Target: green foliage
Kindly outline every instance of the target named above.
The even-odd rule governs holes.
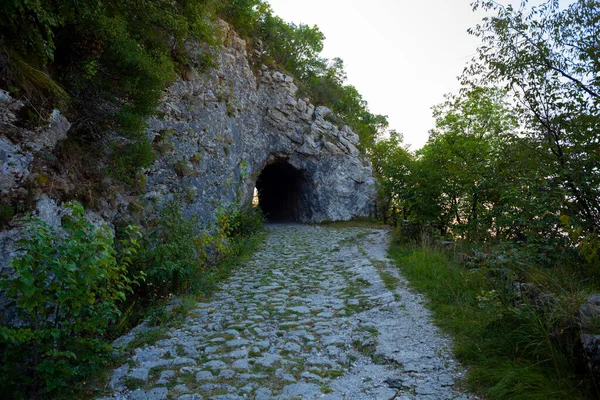
[[[403,148],[398,135],[377,142],[373,148],[373,165],[379,179],[380,201],[384,207],[402,209],[404,218],[426,226],[435,226],[441,236],[448,236],[474,242],[499,243],[505,241],[516,243],[523,249],[549,265],[564,257],[570,257],[569,247],[573,244],[564,233],[559,220],[560,215],[570,212],[570,207],[566,206],[568,193],[562,187],[552,188],[554,164],[548,164],[545,155],[537,148],[534,140],[520,134],[518,121],[519,111],[510,107],[504,90],[474,87],[454,96],[449,96],[446,102],[433,108],[437,126],[431,131],[428,143],[413,155]],[[556,251],[557,247],[568,251]]]
[[[69,1],[59,2],[39,0],[31,1],[8,0],[2,3],[0,10],[0,19],[2,23],[0,27],[0,33],[20,51],[24,54],[32,52],[41,61],[52,60],[56,49],[55,38],[55,30],[64,26],[80,16],[84,17],[94,15],[98,12],[98,3],[94,1]]]
[[[475,1],[473,6],[496,14],[487,18],[470,33],[482,38],[483,46],[479,47],[478,56],[467,68],[464,80],[467,84],[494,84],[504,82],[514,98],[519,119],[532,146],[539,155],[541,163],[537,168],[548,177],[548,184],[552,190],[562,194],[566,215],[588,232],[600,230],[600,176],[597,172],[597,166],[600,162],[600,140],[596,129],[600,121],[600,81],[597,77],[600,70],[597,41],[600,22],[597,16],[600,3],[596,0],[578,0],[561,10],[557,1],[547,1],[536,7],[529,7],[525,1],[517,10],[511,6],[503,7],[493,2]]]
[[[269,13],[265,13],[264,18],[260,19],[259,34],[265,48],[265,53],[276,63],[291,73],[303,82],[314,73],[315,69],[323,67],[323,61],[319,56],[323,48],[323,42],[325,37],[317,26],[310,27],[304,24],[296,25],[293,23],[287,23],[280,18]]]
[[[183,159],[178,161],[173,165],[173,169],[174,169],[178,177],[183,177],[192,175],[194,172],[194,170],[186,160]]]
[[[328,106],[348,124],[360,138],[360,146],[364,152],[369,152],[373,146],[376,138],[382,134],[388,127],[387,117],[382,115],[376,115],[369,112],[367,103],[353,85],[344,85],[346,78],[343,61],[337,57],[328,63],[323,63],[315,67],[303,82],[310,97],[315,104]]]
[[[0,227],[4,227],[4,225],[12,219],[15,213],[15,209],[11,204],[7,204],[2,202],[1,204],[0,202]]]
[[[404,208],[406,200],[405,196],[409,183],[411,170],[413,169],[414,157],[402,143],[402,136],[396,132],[392,131],[389,138],[383,138],[374,143],[371,150],[371,158],[374,174],[377,179],[378,199],[379,207],[382,209],[384,214],[388,213],[394,208]]]
[[[403,209],[405,218],[437,227],[440,233],[474,242],[498,243],[506,240],[515,243],[548,266],[572,255],[570,249],[577,246],[596,263],[593,243],[599,229],[600,214],[600,184],[597,166],[600,162],[599,141],[595,132],[598,125],[598,80],[593,78],[598,73],[598,65],[593,56],[593,33],[599,29],[598,20],[590,17],[599,5],[597,1],[579,1],[562,10],[553,1],[530,9],[525,1],[519,9],[486,1],[475,1],[474,6],[497,14],[487,18],[471,32],[483,40],[478,56],[467,68],[462,78],[465,88],[457,95],[447,97],[445,102],[433,108],[436,124],[426,145],[411,158],[404,155],[399,141],[385,140],[374,147],[374,164],[379,175],[384,200]],[[569,225],[575,235],[568,235],[559,219],[561,215],[569,216]],[[506,86],[498,88],[496,82],[505,82]],[[386,158],[397,161],[385,163]]]
[[[0,7],[0,48],[6,48],[11,57],[6,58],[7,69],[14,72],[0,77],[18,90],[19,94],[35,109],[70,100],[68,104],[77,121],[71,130],[72,134],[93,143],[104,137],[108,131],[117,131],[126,138],[125,149],[120,140],[110,158],[117,168],[109,168],[113,176],[130,185],[136,173],[150,162],[152,157],[144,135],[145,121],[154,112],[166,85],[173,80],[178,72],[184,73],[190,64],[185,42],[191,38],[215,45],[218,34],[213,20],[218,15],[230,22],[238,32],[261,45],[263,52],[260,62],[273,63],[294,76],[316,104],[330,106],[359,136],[362,150],[367,151],[373,144],[374,138],[387,127],[387,117],[370,113],[365,102],[355,88],[344,84],[345,74],[341,60],[328,61],[319,56],[323,48],[324,35],[316,26],[288,23],[274,15],[267,2],[260,0],[178,0],[174,2],[133,0],[125,2],[113,1],[100,2],[62,0],[58,2],[39,0],[24,2],[9,0]],[[209,53],[200,55],[199,69],[211,64]],[[227,104],[231,116],[235,114],[233,105]]]
[[[393,254],[416,289],[427,294],[439,324],[455,336],[455,352],[469,367],[469,384],[487,397],[500,399],[587,398],[594,383],[577,366],[575,349],[582,328],[577,322],[582,299],[597,291],[599,271],[600,157],[597,128],[600,123],[597,39],[599,2],[582,0],[561,9],[555,0],[530,8],[526,1],[517,9],[490,1],[474,1],[473,6],[495,13],[471,31],[483,41],[476,59],[469,64],[462,78],[464,89],[433,109],[436,124],[426,145],[412,156],[405,155],[399,140],[383,140],[374,147],[374,167],[380,177],[381,196],[402,209],[411,222],[401,225],[395,232],[396,243],[418,243],[424,227],[435,227],[438,233],[426,232],[426,237],[449,236],[456,241],[457,263],[431,248],[394,248]]]
[[[146,276],[145,283],[138,288],[136,296],[151,301],[155,299],[168,298],[175,294],[198,289],[205,284],[213,270],[228,259],[238,255],[246,240],[262,231],[263,217],[256,209],[239,209],[235,207],[218,210],[215,224],[208,230],[201,230],[198,218],[183,216],[182,204],[173,200],[163,207],[158,218],[148,222],[148,229],[145,233],[140,251],[136,255],[131,273],[142,273]]]
[[[493,212],[498,193],[497,189],[503,178],[513,178],[503,176],[501,163],[510,144],[505,138],[516,126],[515,118],[507,107],[503,92],[491,89],[476,88],[463,92],[460,96],[448,97],[446,102],[433,108],[437,126],[431,131],[428,143],[417,153],[418,161],[413,170],[414,190],[409,189],[406,195],[410,199],[409,208],[421,221],[435,223],[443,233],[449,228],[456,234],[476,240],[485,240],[487,232],[493,224],[493,219],[488,213]]]
[[[193,279],[199,277],[206,269],[206,253],[202,245],[198,225],[198,221],[196,217],[187,218],[182,215],[181,205],[172,200],[163,207],[157,219],[149,222],[149,229],[145,232],[140,250],[136,255],[134,265],[136,273],[143,272],[146,277],[145,283],[138,290],[138,297],[149,298],[161,298],[185,291],[190,287]]]
[[[394,244],[415,245],[425,245],[430,244],[440,236],[436,235],[437,231],[429,224],[420,222],[404,220],[396,226],[392,232],[392,241]]]
[[[218,213],[219,224],[226,237],[234,239],[241,239],[254,236],[263,231],[264,217],[259,207],[245,206],[240,208],[234,207],[227,210],[224,210]]]
[[[328,62],[322,59],[320,63],[314,62],[314,67],[305,74],[306,78],[301,81],[313,102],[317,105],[324,105],[330,107],[346,124],[350,126],[359,137],[361,150],[369,153],[376,139],[388,128],[387,116],[372,114],[368,109],[368,105],[354,86],[344,84],[346,77],[343,61],[338,57]]]
[[[238,32],[244,36],[249,36],[254,32],[261,19],[267,14],[271,14],[270,6],[262,0],[232,0],[224,2],[219,11],[221,16],[235,27]]]
[[[118,256],[112,233],[106,225],[97,227],[86,220],[83,207],[74,201],[66,207],[69,211],[62,221],[63,231],[58,232],[38,219],[32,220],[25,239],[20,242],[23,252],[10,263],[16,273],[13,278],[0,281],[0,286],[11,303],[8,308],[14,311],[19,325],[0,325],[0,346],[2,350],[2,371],[0,383],[3,393],[22,393],[23,385],[35,396],[38,391],[49,395],[68,392],[74,383],[89,376],[99,364],[105,361],[110,345],[104,338],[110,323],[115,321],[120,314],[118,305],[137,282],[139,275],[127,276],[127,268],[138,247],[136,228],[127,227],[127,238],[120,243],[120,256]]]
[[[599,274],[598,266],[600,265],[600,237],[596,231],[591,232],[586,234],[581,226],[571,226],[571,218],[563,214],[560,219],[565,226],[572,240],[575,244],[581,255],[585,261],[586,266],[590,268],[589,274]]]
[[[208,242],[212,246],[213,250],[214,263],[221,263],[230,258],[240,254],[241,250],[245,244],[246,239],[259,234],[263,230],[264,217],[258,207],[245,206],[241,208],[234,205],[226,208],[218,208],[217,213],[217,219],[214,225],[213,229],[215,233]]]
[[[197,218],[183,215],[183,203],[174,200],[164,205],[158,217],[144,221],[145,228],[140,250],[133,259],[129,269],[129,275],[144,274],[146,279],[140,284],[122,307],[123,316],[114,326],[112,330],[115,337],[125,333],[143,320],[158,324],[162,323],[175,324],[186,315],[176,311],[181,307],[177,306],[170,308],[167,304],[177,295],[177,304],[182,305],[181,296],[189,301],[191,296],[204,298],[214,291],[217,283],[226,278],[236,265],[236,260],[253,252],[261,241],[262,221],[257,215],[247,215],[246,211],[233,213],[229,210],[221,209],[214,224],[204,230],[200,228]],[[153,338],[162,338],[163,333],[157,333]]]
[[[140,170],[149,166],[154,161],[155,157],[151,144],[141,136],[137,135],[140,139],[120,144],[113,144],[110,159],[110,165],[107,170],[107,174],[113,177],[117,180],[131,185],[137,182],[136,178]]]
[[[117,167],[111,171],[128,184],[138,170],[148,164],[152,156],[144,134],[145,121],[155,110],[163,90],[188,61],[185,40],[192,38],[211,44],[216,44],[216,32],[212,21],[217,10],[217,2],[213,0],[179,0],[172,3],[161,0],[144,1],[134,0],[125,2],[113,1],[99,2],[62,0],[57,1],[38,0],[25,2],[8,0],[0,8],[0,47],[8,56],[0,60],[4,72],[0,79],[15,87],[19,95],[36,110],[70,99],[68,106],[78,122],[71,128],[71,133],[94,143],[110,130],[117,131],[128,139],[127,146],[112,155]]]
[[[20,89],[24,94],[26,98],[30,98],[36,100],[44,99],[49,97],[59,104],[63,105],[69,101],[69,94],[54,80],[45,72],[30,65],[14,51],[7,52],[12,64],[11,72],[14,80],[14,85]]]

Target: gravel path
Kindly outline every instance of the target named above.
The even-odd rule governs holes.
[[[268,226],[269,235],[261,249],[226,281],[210,302],[197,304],[180,328],[169,330],[168,338],[135,350],[132,358],[114,372],[110,386],[115,392],[107,399],[155,400],[162,399],[194,400],[199,399],[466,399],[475,398],[458,390],[453,383],[462,373],[449,351],[449,343],[431,323],[428,311],[423,307],[421,296],[408,290],[406,283],[386,257],[387,231],[361,228],[338,228],[280,224]]]

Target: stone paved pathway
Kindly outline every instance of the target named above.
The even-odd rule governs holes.
[[[449,350],[449,343],[432,324],[420,296],[408,290],[405,281],[390,264],[386,257],[387,235],[386,231],[361,228],[339,228],[293,225],[270,225],[269,235],[261,249],[224,284],[209,303],[199,303],[180,328],[169,331],[168,338],[136,350],[129,362],[115,371],[110,385],[114,392],[108,399],[154,400],[163,399],[193,400],[198,399],[460,399],[473,399],[456,388],[454,382],[461,373]]]

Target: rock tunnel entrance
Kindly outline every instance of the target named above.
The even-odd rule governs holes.
[[[257,181],[256,186],[258,194],[258,204],[268,221],[273,222],[301,222],[307,219],[309,207],[308,206],[309,184],[306,172],[298,169],[294,167],[284,160],[278,160],[266,166],[261,173]]]

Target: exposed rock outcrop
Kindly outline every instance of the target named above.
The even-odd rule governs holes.
[[[177,81],[167,92],[158,117],[149,121],[148,137],[165,152],[148,172],[148,198],[159,199],[178,191],[188,200],[188,212],[198,215],[203,220],[210,220],[215,215],[215,205],[249,202],[261,171],[268,165],[275,162],[285,162],[302,172],[305,179],[294,219],[303,222],[318,222],[326,220],[347,220],[355,216],[367,216],[374,193],[374,181],[370,164],[357,150],[358,136],[346,126],[337,126],[329,122],[331,111],[325,107],[315,107],[307,100],[297,98],[297,88],[291,77],[263,65],[256,75],[249,64],[245,42],[224,24],[225,49],[215,58],[216,68],[200,75],[191,66],[188,80]],[[191,49],[197,60],[201,57],[202,48]]]
[[[30,174],[30,166],[34,159],[41,151],[54,149],[58,142],[66,137],[67,133],[71,126],[70,122],[57,110],[52,111],[47,125],[32,130],[21,127],[18,122],[18,114],[26,107],[23,103],[11,97],[9,93],[0,88],[0,198],[4,201],[24,196],[25,183]]]
[[[600,388],[600,335],[598,331],[600,327],[600,294],[596,294],[587,298],[580,308],[580,325],[582,333],[580,334],[581,348],[581,360],[592,376],[596,389]]]
[[[263,65],[257,72],[250,65],[246,44],[227,24],[221,23],[224,45],[213,54],[214,67],[199,73],[197,68],[207,49],[199,44],[190,43],[191,61],[182,75],[165,93],[156,117],[149,119],[147,134],[157,152],[158,158],[145,172],[145,204],[149,213],[167,200],[177,197],[185,202],[185,213],[197,216],[203,225],[208,225],[215,217],[219,207],[245,204],[251,200],[258,180],[265,167],[274,164],[291,166],[299,177],[288,219],[300,222],[318,222],[326,220],[347,220],[353,217],[367,215],[375,193],[371,167],[368,161],[357,149],[359,138],[348,126],[335,126],[332,112],[325,107],[314,107],[307,99],[297,98],[298,89],[291,77]],[[48,122],[37,129],[28,129],[19,124],[19,115],[26,106],[0,89],[0,204],[15,204],[16,199],[27,196],[30,210],[50,221],[55,217],[40,212],[49,201],[59,210],[64,199],[53,199],[36,191],[33,163],[38,157],[47,157],[67,134],[71,124],[58,110],[52,112]],[[97,213],[109,223],[121,212],[125,212],[131,199],[143,205],[137,197],[111,192],[110,197],[97,199]],[[8,264],[14,253],[14,242],[20,235],[21,225],[13,221],[0,232],[0,271],[7,271]]]
[[[0,212],[5,213],[9,204],[20,204],[26,197],[35,196],[36,205],[33,211],[42,220],[55,227],[60,223],[59,210],[55,201],[44,195],[32,193],[28,181],[32,179],[31,172],[31,166],[35,158],[44,152],[51,152],[61,140],[65,138],[71,126],[70,122],[57,110],[52,111],[48,123],[33,129],[27,129],[19,124],[19,115],[26,107],[23,103],[15,99],[7,92],[0,88]],[[10,229],[3,229],[0,224],[0,276],[10,273],[9,263],[16,253],[16,243],[22,236],[22,221],[13,221]],[[7,215],[2,215],[2,220],[6,219]]]

